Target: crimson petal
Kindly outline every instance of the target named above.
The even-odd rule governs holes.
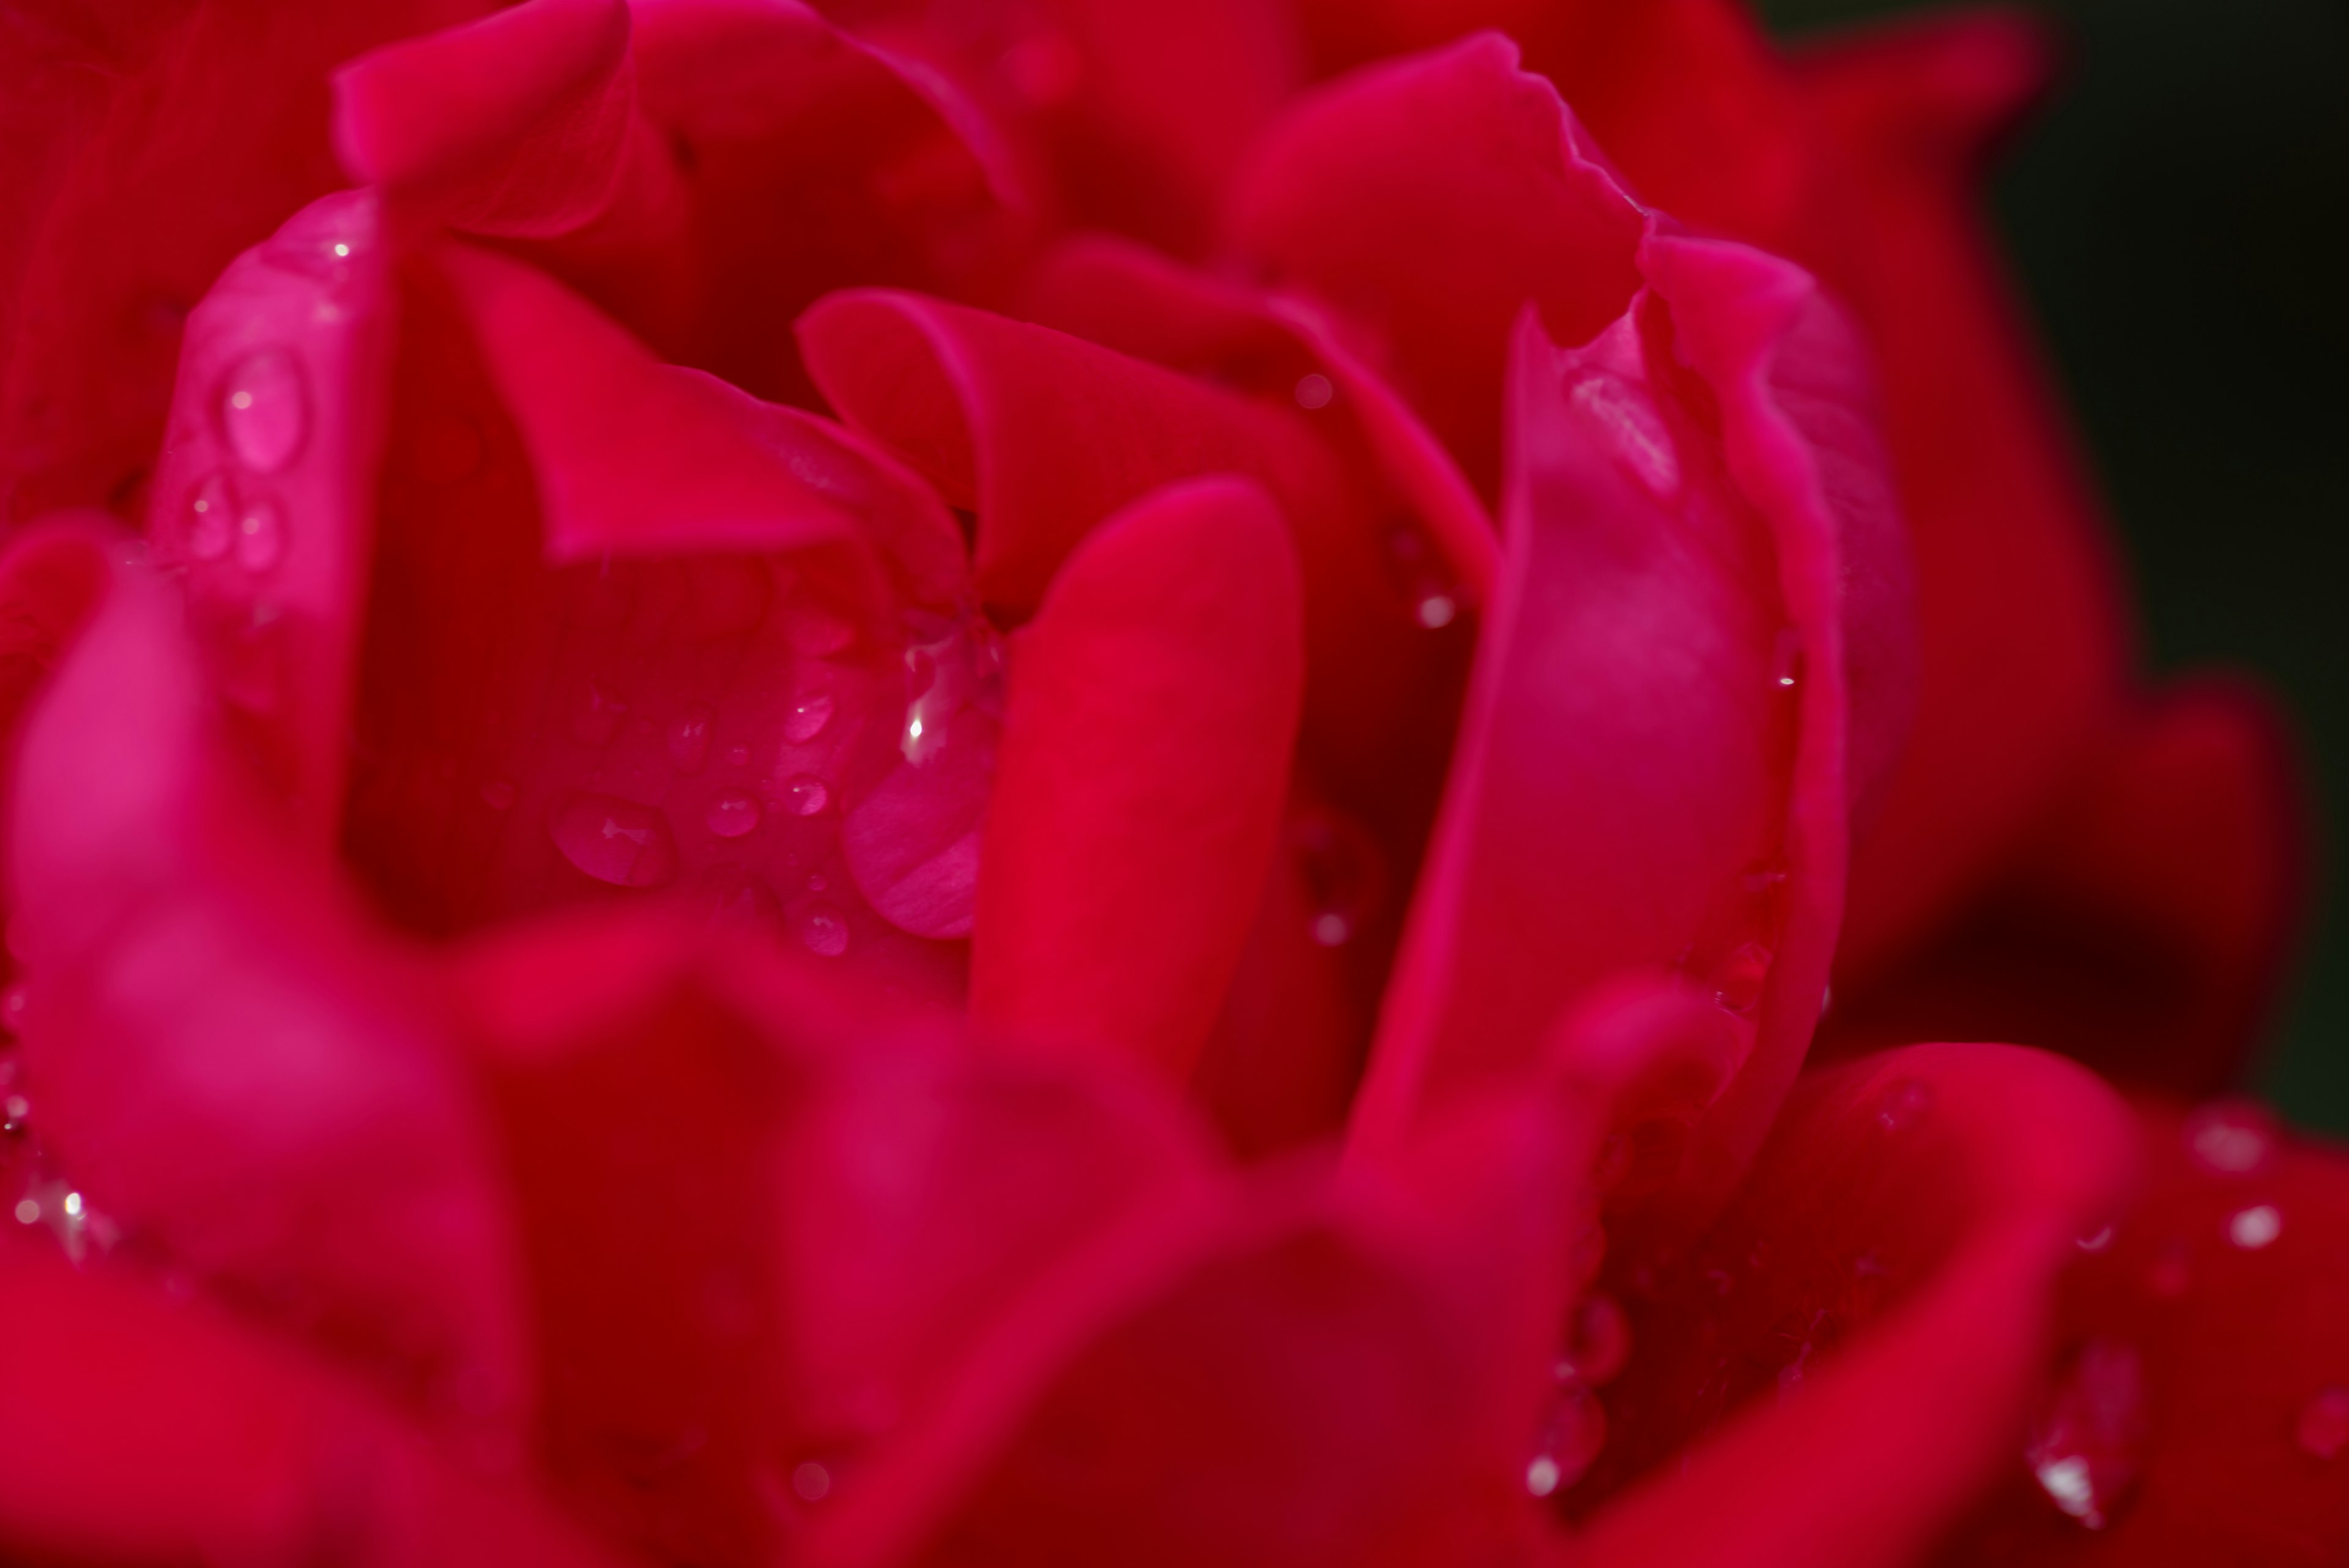
[[[988,826],[972,967],[972,1015],[985,1024],[1123,1045],[1182,1078],[1197,1060],[1239,957],[1274,848],[1304,679],[1299,574],[1282,517],[1256,486],[1207,479],[1153,493],[1091,533],[1057,575],[1036,618],[1014,640],[1004,742]]]

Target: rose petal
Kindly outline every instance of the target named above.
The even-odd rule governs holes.
[[[1591,154],[1572,116],[1547,82],[1518,70],[1516,47],[1489,34],[1438,53],[1367,69],[1299,101],[1260,143],[1232,194],[1225,228],[1234,250],[1275,278],[1332,303],[1374,333],[1385,350],[1384,369],[1486,495],[1499,491],[1502,373],[1512,324],[1526,298],[1537,300],[1555,340],[1580,344],[1619,316],[1639,283],[1633,255],[1643,231],[1641,213]]]
[[[288,847],[212,728],[173,603],[140,571],[112,566],[105,600],[26,724],[9,830],[13,944],[25,963],[24,1064],[36,1137],[32,1176],[60,1170],[84,1197],[85,1214],[51,1218],[77,1252],[98,1214],[246,1310],[347,1358],[438,1422],[460,1428],[510,1428],[528,1397],[508,1214],[472,1097],[433,1015],[416,1004],[410,978]],[[16,556],[65,546],[54,536],[27,542]]]
[[[74,44],[55,46],[78,78],[71,102],[45,116],[32,145],[73,161],[24,166],[42,188],[27,192],[10,238],[0,239],[0,286],[8,288],[0,393],[0,514],[21,522],[63,505],[105,505],[128,517],[144,512],[153,456],[162,441],[182,322],[224,266],[309,202],[344,184],[327,145],[324,76],[332,65],[391,38],[465,20],[487,9],[482,0],[387,0],[381,4],[255,8],[215,3],[149,8],[148,17],[114,18],[89,30],[77,11]],[[112,84],[100,113],[96,84]]]
[[[394,296],[373,194],[360,191],[324,198],[295,216],[268,241],[236,260],[190,317],[167,441],[157,472],[149,532],[162,559],[183,571],[191,617],[216,685],[235,710],[239,736],[313,840],[332,841],[348,771],[351,684],[374,526],[372,495],[383,446]]]
[[[421,1436],[327,1373],[202,1309],[169,1302],[120,1279],[78,1274],[19,1241],[0,1244],[0,1371],[12,1393],[0,1415],[0,1534],[14,1551],[79,1561],[307,1562],[347,1556],[361,1542],[369,1563],[474,1566],[527,1562],[553,1568],[599,1568],[614,1560],[523,1488],[489,1483],[457,1470]]]
[[[2116,1346],[2136,1356],[2145,1404],[2141,1448],[2126,1454],[2134,1484],[2098,1500],[2104,1530],[2094,1534],[2061,1511],[2019,1454],[2008,1461],[2006,1482],[1979,1508],[1948,1549],[1947,1562],[2161,1564],[2240,1561],[2284,1565],[2333,1563],[2349,1545],[2349,1490],[2341,1484],[2349,1404],[2349,1351],[2337,1326],[2349,1308],[2349,1272],[2341,1265],[2349,1229],[2349,1161],[2338,1145],[2287,1137],[2257,1108],[2236,1102],[2206,1106],[2190,1115],[2167,1103],[2140,1105],[2152,1175],[2139,1201],[2109,1231],[2087,1239],[2064,1289],[2060,1344]]]
[[[2125,1081],[2200,1095],[2232,1084],[2270,1018],[2277,982],[2305,915],[2308,807],[2300,763],[2283,721],[2260,691],[2233,682],[2200,681],[2139,702],[1951,931],[1881,977],[1837,992],[1827,1048],[1845,1054],[1879,1041],[1921,1034],[2013,1038],[2067,1052]]]
[[[526,236],[567,233],[605,210],[625,174],[636,125],[633,71],[629,70],[629,11],[625,0],[528,0],[469,25],[378,48],[335,72],[335,143],[343,168],[357,182],[386,188],[401,202],[476,233]]]
[[[1008,1030],[1123,1045],[1181,1079],[1198,1059],[1237,962],[1273,852],[1303,685],[1301,590],[1294,552],[1279,513],[1255,485],[1209,479],[1154,492],[1089,534],[1057,576],[1036,618],[1014,642],[1004,742],[988,826],[972,973],[973,1018]]]
[[[1609,1281],[1633,1302],[1633,1355],[1620,1380],[1604,1390],[1609,1440],[1588,1481],[1564,1495],[1592,1525],[1581,1551],[1598,1563],[1734,1560],[1760,1563],[1893,1564],[1916,1561],[2009,1455],[2050,1343],[2052,1288],[2078,1236],[2115,1211],[2135,1167],[2133,1132],[2124,1106],[2086,1074],[2059,1059],[2007,1047],[1930,1045],[1890,1054],[1806,1079],[1735,1200],[1694,1254],[1661,1268],[1631,1248],[1610,1259]]]

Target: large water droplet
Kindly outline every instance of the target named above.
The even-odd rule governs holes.
[[[823,780],[811,774],[802,774],[786,781],[778,794],[781,807],[798,817],[814,816],[823,811],[829,801],[829,791]]]
[[[818,692],[800,700],[788,712],[783,722],[783,736],[792,744],[806,744],[822,734],[832,720],[835,708],[834,699],[828,693]]]
[[[2282,1233],[2282,1217],[2280,1210],[2272,1205],[2261,1204],[2237,1211],[2230,1217],[2227,1228],[2228,1238],[2235,1247],[2247,1251],[2261,1250],[2275,1241]]]
[[[2137,1352],[2126,1345],[2094,1339],[2083,1345],[2059,1377],[2027,1444],[2026,1459],[2041,1487],[2060,1510],[2093,1531],[2109,1524],[2137,1478],[2144,1459],[2148,1428],[2144,1376]]]
[[[1584,1298],[1575,1310],[1559,1370],[1561,1376],[1572,1376],[1594,1386],[1604,1386],[1622,1369],[1630,1351],[1630,1322],[1620,1304],[1606,1293],[1594,1293]]]
[[[289,350],[274,347],[253,352],[236,363],[223,379],[218,390],[218,409],[222,436],[240,465],[255,473],[274,473],[285,468],[297,456],[307,435],[307,390],[300,363]]]
[[[705,824],[712,834],[723,838],[740,837],[753,832],[760,825],[762,813],[758,803],[749,794],[739,792],[727,792],[717,796],[709,804],[705,814]]]
[[[2249,1102],[2230,1099],[2204,1106],[2187,1117],[2181,1135],[2191,1158],[2203,1169],[2216,1175],[2235,1176],[2254,1174],[2268,1166],[2276,1145],[2273,1121],[2261,1106]]]
[[[707,706],[695,706],[678,715],[669,724],[667,738],[667,749],[672,763],[680,772],[689,775],[697,774],[706,765],[711,747],[714,715]]]
[[[236,560],[245,570],[258,574],[271,569],[282,559],[286,541],[286,531],[281,508],[270,498],[259,496],[241,509],[236,524],[234,545]]]
[[[1316,810],[1293,820],[1287,833],[1306,896],[1309,934],[1318,945],[1340,947],[1357,938],[1377,914],[1383,891],[1382,858],[1368,834],[1350,820],[1332,812]]]
[[[1930,1113],[1935,1096],[1930,1086],[1917,1080],[1903,1078],[1896,1081],[1887,1086],[1877,1100],[1876,1114],[1879,1125],[1889,1131],[1904,1131],[1917,1125]]]
[[[184,520],[186,553],[194,560],[215,561],[227,555],[233,543],[237,504],[233,485],[226,472],[216,471],[199,482],[189,493]]]
[[[1771,949],[1762,942],[1745,941],[1731,952],[1716,976],[1714,995],[1719,1005],[1730,1012],[1743,1015],[1752,1012],[1762,1001],[1774,956]]]
[[[836,957],[845,952],[849,945],[850,935],[846,917],[839,908],[823,899],[811,899],[797,908],[792,917],[792,924],[802,943],[811,951],[820,956]]]
[[[1326,409],[1335,398],[1335,388],[1330,378],[1316,371],[1301,377],[1295,385],[1293,391],[1294,400],[1299,407],[1309,411]]]
[[[581,793],[566,798],[549,823],[553,842],[574,866],[591,877],[617,887],[658,888],[675,877],[678,856],[667,817],[653,807],[604,794]]]
[[[2300,1410],[2295,1426],[2295,1441],[2303,1451],[2319,1459],[2331,1460],[2349,1450],[2349,1386],[2335,1385],[2318,1389]]]
[[[1596,1394],[1578,1377],[1560,1382],[1526,1474],[1526,1490],[1536,1497],[1546,1497],[1575,1484],[1586,1473],[1604,1447],[1607,1430],[1606,1413]]]

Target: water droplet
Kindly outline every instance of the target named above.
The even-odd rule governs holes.
[[[2325,1460],[2334,1459],[2349,1449],[2349,1386],[2335,1385],[2318,1389],[2301,1409],[2295,1426],[2295,1438],[2300,1448],[2313,1457]]]
[[[1629,1318],[1615,1299],[1604,1293],[1594,1293],[1586,1297],[1575,1310],[1565,1350],[1557,1369],[1562,1376],[1572,1376],[1594,1386],[1604,1386],[1620,1371],[1627,1361],[1631,1343]]]
[[[1791,691],[1800,685],[1805,665],[1805,656],[1801,633],[1794,627],[1780,628],[1774,641],[1771,668],[1771,678],[1774,687],[1784,691]]]
[[[2282,1215],[2274,1206],[2263,1204],[2244,1209],[2230,1216],[2227,1230],[2229,1239],[2235,1247],[2247,1251],[2261,1250],[2275,1241],[2282,1231]]]
[[[1293,396],[1299,406],[1308,410],[1318,410],[1328,407],[1335,396],[1335,388],[1329,378],[1317,372],[1305,375],[1296,383]]]
[[[677,849],[667,818],[654,807],[603,794],[582,793],[565,799],[549,824],[552,840],[572,864],[587,876],[616,886],[647,888],[662,886],[673,878],[678,867]]]
[[[28,1125],[31,1108],[28,1099],[21,1094],[12,1094],[0,1102],[0,1113],[5,1113],[5,1121],[0,1121],[0,1130],[13,1135],[24,1132]]]
[[[510,782],[499,778],[485,782],[481,787],[480,796],[492,810],[503,812],[512,805],[516,797],[516,787]]]
[[[29,992],[24,984],[8,986],[5,992],[0,992],[0,1030],[12,1035],[21,1033],[29,1003]]]
[[[223,377],[217,398],[222,436],[238,462],[250,472],[266,474],[281,471],[297,456],[307,434],[307,391],[300,364],[289,350],[270,347],[245,356]]]
[[[739,743],[729,748],[725,754],[725,760],[728,764],[736,767],[743,767],[749,765],[750,759],[750,751],[747,745]]]
[[[796,1466],[792,1473],[792,1482],[793,1490],[804,1501],[814,1502],[823,1501],[832,1490],[833,1480],[828,1468],[817,1462],[806,1461]]]
[[[667,750],[673,765],[680,772],[689,775],[697,774],[706,765],[711,744],[714,715],[707,706],[695,706],[678,715],[669,724],[667,738]]]
[[[2235,1176],[2253,1174],[2269,1165],[2277,1142],[2271,1119],[2261,1107],[2250,1102],[2232,1099],[2201,1106],[2187,1118],[2182,1129],[2183,1141],[2196,1164],[2211,1174]]]
[[[233,543],[236,500],[231,480],[224,472],[215,472],[201,481],[190,491],[185,519],[185,549],[191,558],[202,561],[217,560],[228,554]]]
[[[586,686],[573,713],[570,728],[574,737],[584,743],[599,746],[609,742],[616,733],[627,712],[627,705],[606,689],[591,680]]]
[[[237,562],[249,572],[260,573],[269,571],[281,560],[285,542],[285,529],[280,506],[269,497],[256,498],[242,509],[236,524],[234,545]]]
[[[2090,1234],[2075,1239],[2075,1244],[2082,1251],[2099,1252],[2108,1250],[2115,1237],[2114,1226],[2107,1224]]]
[[[17,1201],[13,1213],[19,1223],[29,1226],[37,1223],[41,1217],[41,1206],[36,1199],[27,1198]]]
[[[802,774],[788,780],[780,792],[781,804],[792,815],[802,817],[812,816],[823,811],[830,799],[827,787],[821,779],[810,774]]]
[[[707,808],[704,820],[709,831],[719,837],[733,838],[749,835],[760,826],[761,815],[760,805],[748,794],[739,792],[728,792],[714,798]]]
[[[1462,607],[1458,586],[1439,549],[1415,526],[1402,526],[1390,531],[1387,542],[1391,570],[1414,620],[1424,629],[1436,630],[1451,625]]]
[[[802,699],[791,709],[784,719],[783,732],[786,741],[794,745],[809,743],[822,734],[832,720],[835,708],[834,699],[828,693],[818,692]]]
[[[1645,390],[1616,376],[1598,371],[1578,381],[1569,391],[1569,401],[1609,437],[1615,457],[1630,473],[1656,496],[1669,499],[1679,488],[1680,473],[1674,441],[1661,414]]]
[[[2060,1510],[2091,1530],[2104,1529],[2136,1480],[2143,1460],[2147,1435],[2145,1380],[2136,1350],[2110,1341],[2092,1340],[2082,1346],[2057,1380],[2030,1437],[2025,1457],[2038,1483]]]
[[[1750,941],[1738,946],[1724,961],[1716,981],[1715,998],[1720,1006],[1740,1015],[1750,1013],[1761,1002],[1774,957],[1772,950],[1763,943]]]
[[[854,625],[830,607],[811,597],[803,596],[786,607],[781,624],[786,640],[799,653],[819,658],[840,651],[855,639]]]
[[[1930,1112],[1934,1097],[1930,1085],[1913,1079],[1899,1079],[1889,1085],[1878,1099],[1876,1112],[1879,1124],[1888,1130],[1898,1132],[1913,1127]]]
[[[800,907],[792,919],[798,938],[809,950],[821,956],[836,957],[845,952],[849,944],[849,930],[846,917],[836,906],[821,899],[812,899]]]
[[[1308,929],[1314,941],[1324,947],[1340,947],[1356,938],[1376,914],[1382,891],[1382,860],[1367,833],[1348,819],[1331,812],[1316,810],[1298,817],[1288,832],[1303,885],[1308,907]]]
[[[1604,1447],[1607,1430],[1606,1413],[1596,1394],[1578,1378],[1561,1384],[1554,1397],[1548,1416],[1526,1474],[1526,1490],[1536,1497],[1547,1497],[1580,1480]]]

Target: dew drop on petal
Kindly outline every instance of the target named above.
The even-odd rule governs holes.
[[[722,838],[735,838],[748,835],[760,826],[761,815],[760,805],[749,794],[739,792],[727,792],[717,796],[709,805],[704,818],[705,824],[711,833]]]
[[[481,787],[480,794],[482,800],[492,810],[502,812],[511,808],[516,797],[516,788],[511,782],[501,779],[486,781]]]
[[[199,561],[215,561],[227,555],[234,542],[236,499],[232,483],[225,472],[215,472],[199,482],[191,491],[186,506],[184,546],[189,556]]]
[[[667,819],[657,808],[604,794],[579,793],[564,801],[550,822],[550,835],[557,847],[572,864],[587,876],[616,886],[647,888],[664,886],[675,877],[678,867],[677,847]]]
[[[2261,1204],[2237,1211],[2229,1218],[2227,1230],[2229,1241],[2236,1247],[2247,1251],[2261,1250],[2274,1242],[2282,1231],[2282,1215],[2273,1205]]]
[[[744,767],[749,765],[750,759],[750,750],[747,745],[738,743],[729,748],[725,754],[725,760],[728,764],[736,767]]]
[[[1774,687],[1782,691],[1791,692],[1800,685],[1804,669],[1805,658],[1801,633],[1794,627],[1780,628],[1773,642],[1771,678]]]
[[[1763,943],[1749,941],[1733,950],[1724,961],[1716,980],[1714,997],[1721,1007],[1740,1015],[1750,1013],[1761,1002],[1774,957],[1771,949]]]
[[[823,899],[812,899],[800,907],[793,914],[792,922],[795,931],[803,946],[819,956],[836,957],[845,952],[849,944],[849,930],[846,918],[839,908]]]
[[[2082,1251],[2101,1252],[2109,1249],[2115,1235],[2114,1226],[2107,1224],[2092,1232],[2075,1239],[2075,1244]]]
[[[1340,948],[1359,936],[1377,912],[1382,890],[1383,869],[1381,854],[1365,831],[1346,818],[1327,811],[1313,811],[1294,821],[1288,833],[1306,896],[1309,934],[1319,946]]]
[[[2219,1176],[2253,1175],[2269,1164],[2276,1145],[2272,1121],[2261,1106],[2243,1100],[2225,1100],[2204,1106],[2188,1116],[2181,1134],[2192,1160],[2203,1170]]]
[[[1335,397],[1334,385],[1327,376],[1315,372],[1301,377],[1294,387],[1294,400],[1299,407],[1309,411],[1327,408]]]
[[[794,815],[803,817],[815,815],[823,811],[829,801],[829,792],[823,780],[811,774],[793,776],[781,786],[780,797],[782,807]]]
[[[706,765],[711,744],[711,729],[715,715],[707,706],[694,706],[671,720],[667,735],[667,751],[673,765],[680,772],[688,775],[697,774]]]
[[[2144,1459],[2148,1430],[2146,1386],[2140,1361],[2134,1348],[2110,1341],[2094,1339],[2083,1345],[2059,1376],[2031,1434],[2025,1455],[2034,1478],[2057,1508],[2090,1530],[2101,1530],[2110,1523],[2137,1479]]]
[[[289,350],[274,347],[258,350],[239,360],[222,379],[217,396],[222,434],[239,463],[250,472],[267,474],[282,471],[297,456],[307,435],[307,389],[299,362]]]
[[[29,992],[24,984],[8,986],[0,995],[0,1032],[13,1035],[22,1031],[29,1002]]]
[[[2332,1460],[2349,1451],[2349,1386],[2334,1385],[2318,1389],[2301,1408],[2295,1425],[2295,1441],[2305,1453],[2323,1460]]]
[[[792,1472],[792,1483],[794,1492],[803,1501],[811,1502],[822,1501],[830,1492],[833,1485],[832,1474],[824,1465],[812,1461],[806,1461],[796,1466]]]
[[[818,692],[802,699],[791,709],[783,721],[783,733],[786,741],[793,744],[806,744],[820,736],[831,722],[835,709],[834,700],[829,693]]]
[[[1623,1368],[1631,1348],[1630,1322],[1621,1306],[1611,1296],[1597,1292],[1584,1299],[1576,1309],[1558,1371],[1595,1386],[1605,1385]]]
[[[234,547],[237,563],[248,571],[257,573],[270,571],[283,556],[285,542],[285,527],[281,508],[272,499],[262,497],[254,500],[240,510],[234,532]]]
[[[1387,540],[1390,568],[1413,619],[1424,629],[1438,630],[1452,624],[1458,618],[1461,603],[1459,587],[1440,551],[1427,536],[1414,526],[1401,526],[1391,531]]]
[[[1527,1491],[1536,1497],[1547,1497],[1578,1481],[1603,1449],[1607,1432],[1606,1414],[1597,1395],[1578,1378],[1563,1382],[1555,1393],[1540,1438],[1525,1473]]]
[[[1934,1096],[1930,1086],[1914,1079],[1901,1079],[1889,1085],[1878,1099],[1876,1112],[1878,1124],[1889,1131],[1904,1131],[1918,1125],[1930,1111]]]
[[[28,1126],[31,1110],[30,1101],[22,1094],[11,1094],[0,1102],[0,1115],[5,1115],[5,1120],[0,1120],[0,1130],[13,1135],[23,1133]]]

